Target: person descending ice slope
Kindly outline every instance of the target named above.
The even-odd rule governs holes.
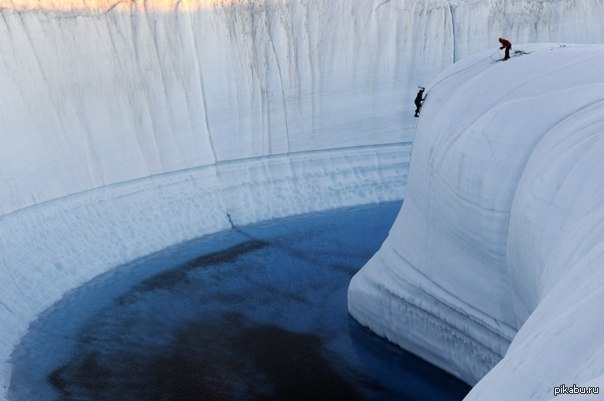
[[[416,108],[414,117],[419,117],[420,109],[421,111],[422,104],[425,99],[423,96],[425,89],[424,87],[420,87],[420,89],[418,92],[414,101]]]
[[[505,55],[503,59],[504,61],[509,59],[510,57],[510,51],[512,47],[512,43],[508,40],[504,38],[500,37],[499,40],[499,41],[502,46],[498,49],[503,50],[505,47]]]

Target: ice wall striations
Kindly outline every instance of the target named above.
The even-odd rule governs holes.
[[[0,400],[10,383],[10,352],[33,319],[70,289],[119,264],[194,237],[240,224],[310,211],[401,198],[406,179],[408,144],[415,125],[410,104],[418,84],[425,84],[456,59],[485,48],[494,48],[501,33],[517,41],[597,42],[602,36],[602,0],[535,1],[297,0],[286,1],[234,0],[170,1],[0,0],[0,279]],[[509,334],[503,325],[493,344]],[[501,312],[507,323],[513,317]]]
[[[111,184],[228,160],[312,150],[398,142],[410,136],[414,123],[409,110],[416,86],[425,83],[454,60],[475,51],[495,47],[497,37],[503,33],[517,41],[594,42],[601,36],[602,0],[566,1],[351,1],[347,0],[281,1],[60,1],[4,0],[0,2],[0,63],[2,142],[0,149],[0,215],[45,201]]]
[[[545,44],[521,46],[528,53],[504,62],[493,62],[489,51],[465,59],[442,73],[432,84],[417,130],[404,205],[383,247],[353,279],[349,289],[349,309],[354,317],[378,333],[440,365],[475,386],[466,400],[553,400],[555,386],[604,386],[602,334],[604,323],[600,307],[604,303],[602,263],[604,237],[603,188],[604,116],[604,46]]]
[[[402,104],[409,103],[409,91],[422,78],[434,75],[451,62],[449,12],[444,4],[400,3],[401,11],[369,1],[244,1],[222,6],[209,4],[193,7],[194,2],[116,2],[115,6],[87,9],[79,2],[54,3],[46,9],[24,12],[5,7],[0,25],[2,63],[1,68],[3,141],[0,153],[1,182],[0,213],[6,213],[40,202],[118,182],[230,160],[305,151],[400,142],[414,121],[405,119]],[[429,39],[442,44],[425,51]]]

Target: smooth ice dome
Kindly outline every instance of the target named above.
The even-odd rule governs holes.
[[[463,60],[440,74],[430,87],[415,138],[406,197],[399,216],[382,248],[353,279],[349,288],[349,310],[355,318],[376,332],[438,364],[471,384],[478,382],[466,400],[547,400],[554,397],[554,386],[604,386],[603,320],[600,309],[604,302],[604,274],[601,268],[604,251],[604,134],[604,46],[516,45],[529,54],[496,63],[490,50]]]

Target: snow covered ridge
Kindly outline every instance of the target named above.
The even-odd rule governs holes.
[[[604,385],[603,307],[604,303],[604,160],[604,75],[604,45],[515,45],[528,53],[504,62],[496,62],[496,54],[487,51],[466,59],[446,70],[433,81],[418,126],[411,160],[406,200],[386,242],[365,267],[353,278],[349,290],[349,310],[355,318],[374,331],[436,363],[475,386],[466,400],[554,400],[555,389]]]

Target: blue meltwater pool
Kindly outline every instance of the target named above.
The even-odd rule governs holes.
[[[297,216],[243,227],[182,244],[115,269],[71,292],[34,322],[12,356],[13,371],[9,395],[11,400],[163,401],[168,400],[405,400],[438,401],[461,400],[469,390],[468,386],[429,364],[381,339],[356,323],[347,313],[346,291],[350,279],[379,248],[396,216],[401,203],[387,203]]]

